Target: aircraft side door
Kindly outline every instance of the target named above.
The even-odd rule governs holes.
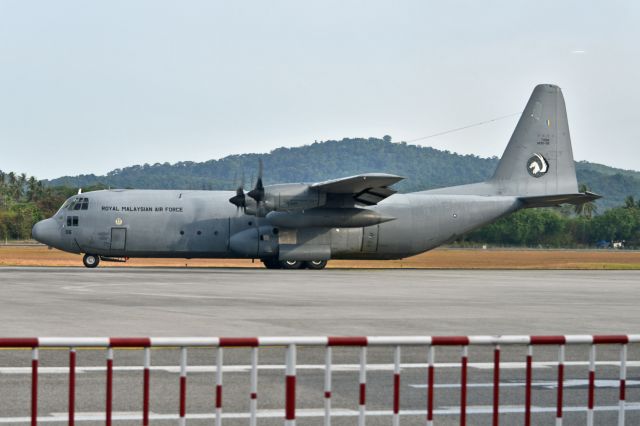
[[[110,248],[111,252],[124,252],[126,249],[126,228],[117,228],[113,227],[115,228],[111,228],[111,244]]]

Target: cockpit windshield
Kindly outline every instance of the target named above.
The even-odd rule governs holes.
[[[88,210],[89,200],[88,198],[82,197],[77,197],[73,199],[72,199],[70,204],[67,206],[68,210]]]
[[[89,199],[85,197],[74,197],[67,199],[64,203],[60,208],[56,214],[63,212],[65,210],[88,210],[89,203]]]

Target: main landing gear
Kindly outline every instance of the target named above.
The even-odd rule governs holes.
[[[83,258],[83,263],[85,267],[90,268],[95,268],[99,265],[100,261],[100,257],[96,255],[90,254],[85,254]]]
[[[267,269],[288,269],[292,270],[299,269],[304,269],[319,270],[325,268],[327,264],[327,260],[306,261],[302,261],[288,260],[280,261],[276,259],[262,259],[263,263]]]

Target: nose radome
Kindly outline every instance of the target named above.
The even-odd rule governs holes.
[[[57,227],[55,220],[50,218],[38,222],[33,226],[32,231],[32,237],[39,242],[51,246],[55,244],[58,238]]]

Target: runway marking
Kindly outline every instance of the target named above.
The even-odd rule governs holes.
[[[0,374],[31,374],[31,367],[0,367]],[[187,373],[215,373],[217,368],[213,365],[187,366]],[[359,364],[337,364],[332,366],[332,371],[339,372],[357,372],[360,368]],[[39,366],[39,374],[68,374],[68,367],[45,367]],[[223,372],[234,373],[248,373],[251,369],[251,365],[232,365],[223,367]],[[76,374],[102,372],[106,370],[106,366],[89,366],[83,367],[77,366]],[[176,374],[180,372],[180,366],[150,366],[151,371],[163,372]],[[393,364],[369,364],[366,371],[393,371]],[[518,362],[506,362],[500,364],[500,370],[511,369],[516,370],[525,368],[527,364]],[[114,366],[112,370],[123,372],[139,372],[143,370],[143,366]],[[532,367],[538,369],[557,368],[557,362],[534,362]],[[470,363],[467,367],[482,370],[493,370],[493,363]],[[401,364],[401,369],[426,369],[429,365],[425,363],[412,363],[408,364]],[[435,363],[436,369],[460,369],[460,363]],[[285,369],[284,365],[266,365],[259,365],[257,369],[266,371],[273,370],[280,371]],[[297,365],[298,370],[324,370],[325,366],[320,364],[312,365]],[[588,361],[565,362],[565,367],[581,367],[588,366]],[[595,364],[601,366],[619,367],[621,363],[613,361],[600,361]],[[627,361],[627,368],[640,368],[640,361]]]
[[[75,422],[103,422],[105,418],[104,413],[86,412],[75,412]],[[56,423],[67,422],[67,412],[52,413],[48,416],[38,416],[38,423]],[[297,409],[295,417],[316,418],[324,418],[324,409]],[[141,415],[137,413],[123,412],[113,412],[112,421],[141,421]],[[493,406],[478,405],[480,406],[467,406],[467,414],[478,415],[492,414]],[[257,417],[262,418],[284,418],[284,409],[277,410],[258,410]],[[456,416],[460,414],[458,406],[439,408],[433,411],[435,416]],[[356,410],[332,408],[332,417],[357,417],[360,413]],[[30,417],[0,417],[0,423],[14,424],[25,423],[30,423]],[[503,406],[499,408],[501,414],[524,414],[524,406]],[[197,420],[204,420],[215,419],[215,413],[195,413],[186,415],[186,419]],[[176,420],[180,417],[176,414],[166,414],[150,413],[150,420]],[[393,411],[381,410],[367,411],[367,417],[389,417],[393,415]],[[532,413],[556,413],[556,407],[549,407],[531,406]],[[222,417],[226,419],[244,419],[249,418],[249,413],[223,413]],[[400,416],[426,416],[426,410],[401,410]],[[620,409],[618,405],[595,407],[596,412],[616,412]],[[575,412],[579,413],[588,411],[586,407],[564,407],[564,412]],[[625,411],[640,411],[640,403],[628,403]]]
[[[174,299],[178,298],[187,299],[202,299],[225,300],[257,300],[264,301],[265,297],[249,296],[241,296],[237,295],[233,296],[222,296],[200,295],[188,294],[144,292],[126,291],[107,291],[114,287],[122,287],[128,284],[113,284],[97,283],[95,284],[66,285],[60,288],[66,291],[88,293],[99,293],[105,295],[133,295],[140,296],[161,297]],[[105,288],[106,291],[98,292],[93,289],[97,287],[100,288]],[[155,283],[152,285],[169,285],[172,283]]]

